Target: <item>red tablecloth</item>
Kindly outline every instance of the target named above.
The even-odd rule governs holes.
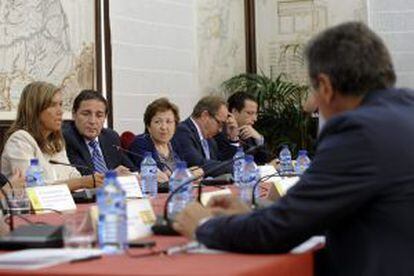
[[[99,259],[59,265],[50,268],[33,271],[0,270],[0,275],[201,275],[290,275],[288,276],[299,275],[304,276],[313,275],[314,264],[313,263],[313,252],[297,255],[290,254],[266,255],[236,254],[232,253],[204,255],[196,254],[185,254],[169,256],[163,255],[158,255],[147,257],[134,257],[127,254],[116,256],[105,256]],[[154,236],[150,238],[155,240],[157,244],[153,250],[161,250],[174,245],[185,243],[187,239],[180,237],[170,237]],[[30,220],[41,221],[53,224],[62,224],[62,219],[56,214],[47,214],[43,215],[30,216]],[[158,200],[154,202],[154,208],[157,213],[161,212],[166,195],[162,195]],[[148,249],[130,249],[130,254],[136,256],[142,254],[149,253]],[[78,210],[84,210],[90,207],[90,205],[78,205]]]

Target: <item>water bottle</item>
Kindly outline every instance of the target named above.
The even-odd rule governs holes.
[[[248,204],[251,204],[252,200],[252,191],[253,187],[257,182],[259,179],[259,171],[257,166],[252,155],[246,155],[245,158],[242,177],[241,176],[240,192],[240,196],[242,200]],[[259,197],[259,194],[257,190],[255,192],[256,197]]]
[[[27,168],[26,173],[26,186],[28,187],[43,186],[45,185],[43,175],[43,170],[39,164],[39,160],[36,158],[34,158],[30,160],[30,166]]]
[[[309,166],[311,162],[308,156],[307,155],[307,151],[305,150],[300,150],[297,158],[295,168],[295,172],[299,174],[303,174]]]
[[[280,172],[283,176],[284,175],[291,173],[293,171],[292,162],[292,156],[290,151],[287,145],[284,145],[279,155],[280,165]]]
[[[241,178],[243,171],[244,161],[244,157],[245,155],[242,147],[238,147],[237,151],[233,158],[233,176],[234,184],[239,187],[241,182]]]
[[[118,254],[123,252],[127,247],[127,221],[126,198],[125,192],[121,187],[117,179],[117,175],[115,171],[108,171],[105,175],[104,184],[97,192],[97,203],[99,212],[98,227],[98,234],[99,246],[103,251],[104,253],[111,254]]]
[[[192,183],[188,183],[172,197],[168,205],[168,218],[174,218],[180,211],[184,209],[186,205],[192,201]],[[170,178],[169,183],[169,188],[170,192],[174,191],[181,185],[189,180],[192,176],[192,175],[187,168],[187,164],[183,161],[178,161],[176,168]]]
[[[158,190],[157,181],[157,166],[156,162],[152,157],[152,153],[150,152],[146,152],[145,157],[141,163],[141,187],[143,196],[147,198],[152,197],[150,198],[155,198],[157,195]]]

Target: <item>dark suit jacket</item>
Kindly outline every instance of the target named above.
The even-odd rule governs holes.
[[[212,139],[208,139],[210,154],[210,160],[207,160],[202,147],[197,131],[196,127],[193,123],[190,118],[189,118],[179,124],[172,140],[173,147],[177,152],[180,158],[188,163],[188,166],[198,166],[202,167],[207,175],[205,176],[216,176],[228,173],[232,173],[232,164],[227,162],[227,164],[218,160],[217,147],[216,142]],[[213,170],[216,166],[220,166],[218,168]]]
[[[414,275],[414,263],[412,259],[414,248],[414,115],[414,95],[412,91],[394,90],[374,91],[366,96],[361,106],[352,111],[345,112],[329,120],[320,134],[316,153],[311,165],[297,184],[283,197],[270,207],[243,216],[221,217],[209,220],[198,228],[196,233],[198,240],[210,247],[232,251],[270,253],[285,252],[314,235],[326,231],[328,263],[330,267],[329,275]]]
[[[71,164],[93,167],[93,165],[88,147],[85,142],[84,139],[76,129],[74,122],[69,122],[63,126],[63,133],[66,145],[67,154]],[[99,139],[100,146],[108,169],[114,169],[120,165],[127,167],[132,171],[136,171],[137,169],[125,154],[117,150],[113,145],[120,145],[119,135],[114,131],[110,129],[102,129]],[[82,175],[87,175],[91,174],[91,171],[87,169],[77,168]]]
[[[161,171],[173,169],[175,168],[166,168],[165,164],[161,162],[157,151],[151,138],[148,133],[142,133],[144,134],[137,135],[134,139],[129,148],[132,153],[129,153],[128,155],[135,165],[139,168],[141,163],[145,156],[145,152],[151,152],[153,157],[157,164],[157,166]],[[176,152],[172,148],[173,152],[173,157],[176,162],[180,160],[180,159]]]
[[[224,131],[215,136],[214,138],[217,144],[218,151],[220,160],[227,160],[233,158],[237,150],[237,146],[232,145],[230,140],[227,137],[226,133]],[[257,164],[262,165],[270,161],[270,156],[264,144],[263,148],[259,148],[254,154],[254,159]],[[248,149],[257,145],[254,138],[248,138],[250,139],[241,140],[240,144],[243,148],[245,152]]]

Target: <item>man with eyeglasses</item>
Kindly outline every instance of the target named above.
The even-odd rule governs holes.
[[[253,126],[257,120],[258,110],[258,105],[254,97],[244,92],[236,92],[228,98],[228,109],[231,113],[231,118],[229,118],[229,123],[225,129],[215,137],[219,152],[219,158],[222,160],[226,160],[231,158],[235,155],[237,148],[241,146],[245,150],[251,147],[259,145],[264,145],[264,138]],[[259,164],[263,164],[269,161],[269,156],[264,146],[263,148],[257,150],[254,156],[255,162]]]
[[[225,164],[218,159],[218,154],[217,145],[213,137],[220,133],[227,122],[229,113],[227,109],[225,100],[220,97],[214,96],[206,96],[199,101],[194,108],[191,116],[179,124],[172,140],[173,145],[181,159],[187,162],[188,166],[197,166],[202,167],[205,172],[208,172],[210,167],[223,163],[222,167],[207,174],[206,176],[216,176],[228,173],[232,173],[232,164]]]
[[[90,175],[92,168],[95,172],[104,173],[109,170],[115,170],[120,174],[124,174],[137,170],[130,159],[122,152],[117,149],[120,144],[119,136],[114,130],[103,128],[108,112],[108,105],[106,100],[99,92],[91,90],[83,90],[74,100],[72,112],[73,121],[63,127],[63,134],[65,139],[68,158],[72,164],[84,166],[85,168],[77,167],[78,171],[83,175]]]

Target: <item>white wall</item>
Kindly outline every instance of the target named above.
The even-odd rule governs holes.
[[[384,40],[391,52],[397,76],[397,86],[404,87],[414,88],[414,1],[410,0],[368,0],[369,20],[370,25]]]
[[[112,45],[114,128],[120,133],[125,130],[130,130],[137,134],[144,131],[143,114],[148,103],[161,96],[167,96],[180,107],[181,117],[185,118],[191,112],[193,104],[200,98],[197,79],[197,68],[195,0],[118,0],[110,2],[110,13]]]
[[[232,76],[245,72],[244,0],[117,0],[110,2],[110,14],[112,41],[114,128],[119,132],[130,130],[136,133],[141,133],[145,129],[142,120],[143,114],[148,103],[161,96],[167,96],[179,106],[182,120],[190,114],[195,103],[204,95],[221,92],[221,83]]]

